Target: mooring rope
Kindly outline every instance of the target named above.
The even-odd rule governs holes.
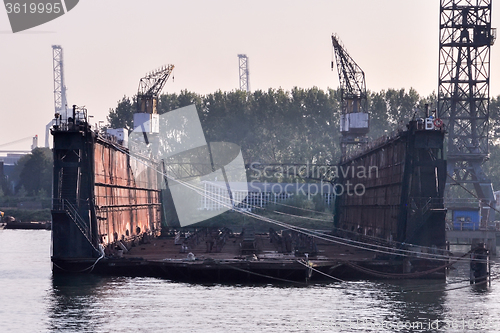
[[[281,278],[275,277],[268,275],[258,273],[247,270],[231,265],[229,265],[225,266],[235,270],[241,271],[246,273],[251,274],[258,276],[276,280],[284,282],[297,284],[304,285],[308,285],[307,283],[290,280]]]
[[[431,274],[440,270],[451,266],[464,257],[472,252],[472,250],[457,258],[453,261],[445,264],[426,271],[417,272],[411,273],[384,273],[367,268],[353,263],[349,261],[345,261],[345,264],[355,269],[368,274],[379,277],[390,279],[405,279],[421,277],[427,275]]]
[[[301,260],[297,260],[297,262],[314,271],[323,275],[339,282],[347,282],[343,280],[335,277],[326,273],[323,272],[309,265]]]

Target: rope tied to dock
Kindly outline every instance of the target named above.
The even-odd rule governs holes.
[[[266,278],[284,282],[302,285],[308,285],[307,283],[290,280],[276,277],[268,275],[258,273],[243,269],[232,265],[228,265],[229,268],[243,272],[254,275]]]
[[[345,281],[323,272],[315,268],[311,265],[307,263],[302,260],[297,260],[297,262],[311,270],[321,274],[336,281],[344,283]]]

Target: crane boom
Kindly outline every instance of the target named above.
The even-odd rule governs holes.
[[[341,141],[341,147],[342,157],[346,157],[349,152],[349,147],[361,146],[362,148],[368,141],[366,135],[369,131],[369,119],[365,75],[363,71],[350,56],[347,52],[337,36],[333,33],[332,38],[332,42],[335,53],[337,68],[340,84],[342,112],[340,119],[340,130],[342,134]],[[332,71],[333,69],[333,60],[332,62]]]
[[[159,131],[159,116],[157,110],[158,96],[166,82],[172,73],[174,66],[172,65],[167,65],[146,75],[146,76],[140,79],[137,97],[137,110],[134,116],[134,128],[143,133],[146,144],[149,144],[150,140],[148,134],[158,135]]]
[[[167,65],[146,75],[145,77],[141,78],[139,85],[137,99],[137,104],[138,112],[144,113],[157,114],[156,107],[158,96],[163,87],[170,76],[174,68],[174,65]]]
[[[366,90],[365,75],[363,71],[350,56],[336,35],[332,35],[332,41],[335,52],[336,61],[341,90],[341,98],[345,105],[344,106],[349,108],[346,113],[357,112],[367,112],[366,106],[367,102],[367,95]]]

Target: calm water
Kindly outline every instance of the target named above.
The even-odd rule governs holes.
[[[50,232],[42,230],[29,231],[13,230],[0,230],[0,332],[253,332],[498,332],[500,325],[500,280],[496,280],[488,290],[469,286],[467,282],[459,282],[469,274],[464,266],[452,271],[447,282],[431,281],[406,281],[362,282],[301,287],[264,285],[260,286],[191,285],[152,278],[103,277],[88,275],[73,277],[52,277],[50,262]],[[464,287],[454,290],[446,289]]]

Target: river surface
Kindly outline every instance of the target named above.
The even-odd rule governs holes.
[[[50,232],[43,230],[0,230],[0,332],[244,332],[248,333],[275,332],[500,332],[500,280],[493,280],[490,288],[471,286],[464,279],[468,277],[468,266],[463,264],[451,271],[448,281],[365,281],[311,285],[303,287],[284,285],[199,285],[173,282],[156,278],[111,277],[90,275],[72,276],[52,276],[50,259]],[[491,269],[495,275],[496,265]]]

